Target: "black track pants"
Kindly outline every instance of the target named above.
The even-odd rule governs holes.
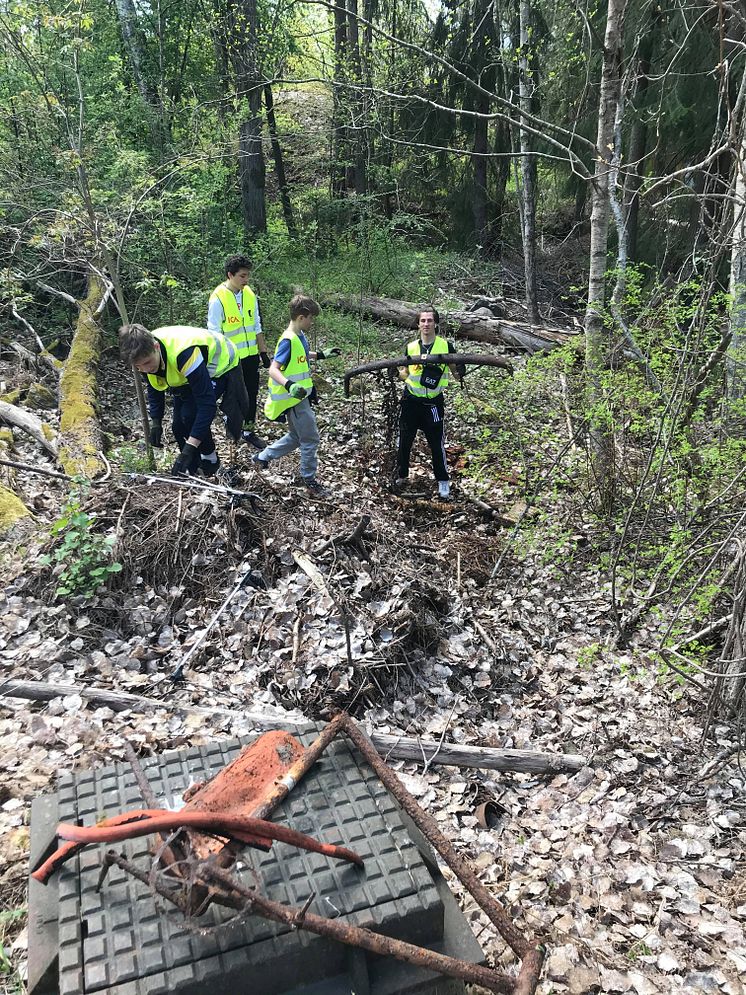
[[[259,378],[260,356],[257,354],[243,357],[240,362],[249,402],[249,408],[246,423],[254,423],[256,418],[257,406],[257,399],[259,387]]]
[[[197,405],[190,391],[186,391],[181,394],[174,393],[172,430],[180,450],[184,448],[187,439],[191,434],[191,430],[197,414]],[[207,455],[215,452],[215,441],[209,429],[201,442],[199,449],[200,455]]]
[[[439,481],[449,481],[444,444],[444,404],[442,395],[427,401],[419,400],[405,391],[401,404],[399,426],[398,466],[397,477],[406,478],[409,474],[409,465],[411,449],[418,430],[422,430],[427,440],[432,456],[432,462],[435,479]]]

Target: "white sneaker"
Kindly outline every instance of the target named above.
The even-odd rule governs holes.
[[[439,497],[446,499],[450,497],[450,481],[439,481],[438,484]]]

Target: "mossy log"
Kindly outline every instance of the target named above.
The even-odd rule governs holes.
[[[0,534],[7,532],[10,528],[23,518],[30,516],[31,512],[14,492],[0,485]]]
[[[80,311],[71,348],[60,377],[59,386],[60,421],[60,449],[59,460],[66,473],[72,476],[79,475],[91,478],[106,470],[100,455],[103,445],[98,413],[97,371],[101,349],[101,331],[96,319],[96,312],[104,296],[105,288],[101,280],[93,273],[89,278],[88,296],[80,303]]]

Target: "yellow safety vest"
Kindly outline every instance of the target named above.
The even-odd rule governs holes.
[[[284,332],[279,341],[290,340],[291,353],[288,363],[281,368],[283,373],[290,382],[302,384],[310,394],[313,384],[308,363],[308,358],[300,338],[289,329]],[[269,391],[264,408],[265,416],[270,420],[275,420],[286,410],[299,403],[300,399],[292,397],[285,386],[279,386],[270,375],[268,385]]]
[[[222,283],[213,292],[210,299],[217,298],[222,305],[224,317],[221,326],[222,333],[231,340],[238,350],[239,358],[258,354],[257,337],[257,321],[258,311],[256,294],[248,286],[243,288],[241,306],[240,311],[235,294]]]
[[[406,379],[406,384],[410,393],[417,397],[428,399],[438,397],[449,384],[449,368],[447,364],[435,364],[441,371],[440,379],[435,387],[424,387],[421,381],[423,366],[414,364],[408,366],[408,375]],[[447,355],[449,351],[447,340],[439,336],[435,336],[430,355]],[[407,345],[407,355],[414,356],[423,354],[420,339],[415,339]]]
[[[152,331],[152,336],[166,348],[166,365],[165,376],[154,374],[147,374],[148,381],[156,390],[163,391],[188,384],[187,376],[182,371],[191,367],[195,349],[199,351],[206,362],[210,378],[214,380],[222,376],[239,363],[238,351],[233,343],[220,333],[189,326],[166,326]],[[188,360],[180,369],[177,365],[177,357],[190,346],[193,347]]]

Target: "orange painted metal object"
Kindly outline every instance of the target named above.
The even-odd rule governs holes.
[[[226,816],[251,817],[262,811],[284,776],[304,754],[303,746],[287,732],[271,731],[264,734],[241,751],[239,755],[209,781],[191,787],[184,794],[185,804],[179,812],[179,816],[199,813]],[[222,850],[228,840],[195,833],[192,838],[192,848],[199,857],[205,858]],[[267,850],[271,847],[271,840],[240,831],[231,833],[231,837],[243,843]]]
[[[311,837],[282,825],[259,819],[237,815],[195,812],[188,813],[146,810],[130,814],[132,820],[115,826],[94,826],[84,827],[63,823],[57,825],[57,835],[61,838],[79,843],[118,842],[163,831],[172,831],[180,828],[212,831],[225,834],[234,839],[246,836],[269,842],[276,840],[307,850],[363,866],[363,858],[349,849],[331,844],[322,843]]]
[[[59,826],[58,835],[67,841],[31,874],[34,879],[46,883],[54,871],[88,843],[118,840],[181,827],[189,830],[191,850],[198,858],[219,855],[222,866],[230,866],[236,859],[238,845],[250,845],[267,851],[275,839],[358,863],[361,859],[345,848],[319,843],[299,833],[261,821],[271,812],[317,760],[334,732],[326,731],[307,750],[288,732],[274,731],[264,733],[210,780],[193,786],[184,793],[186,804],[177,812],[153,808],[114,815],[91,827]],[[106,831],[119,828],[119,832],[112,835]]]

